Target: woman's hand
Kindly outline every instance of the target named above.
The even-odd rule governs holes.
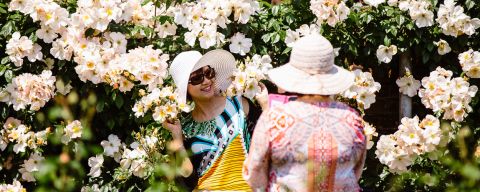
[[[179,152],[185,156],[185,158],[182,163],[180,170],[180,175],[184,176],[182,177],[187,177],[193,173],[193,165],[190,160],[183,145],[183,134],[180,121],[178,120],[173,121],[175,122],[168,121],[170,120],[165,120],[162,124],[163,127],[167,129],[171,132],[173,137],[173,141],[170,142],[168,146],[169,150]]]
[[[256,95],[255,98],[264,112],[265,111],[268,109],[268,91],[266,87],[263,83],[259,83],[260,89],[261,87],[261,92]]]
[[[167,120],[162,123],[162,126],[171,132],[174,140],[178,140],[182,141],[183,139],[183,134],[180,122],[179,120],[175,120],[174,122],[171,122]]]

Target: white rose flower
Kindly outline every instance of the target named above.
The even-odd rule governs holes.
[[[99,154],[101,155],[97,155],[94,157],[90,157],[88,160],[88,164],[90,168],[90,173],[89,171],[88,175],[94,178],[95,177],[99,177],[101,174],[101,168],[103,165],[104,160],[103,155]]]
[[[34,48],[33,42],[30,40],[25,36],[21,36],[19,32],[14,32],[8,42],[6,46],[6,50],[5,52],[9,55],[9,59],[15,64],[15,66],[19,67],[23,64],[23,60],[22,59],[33,52]]]
[[[386,0],[364,0],[365,3],[374,7],[379,7],[377,6],[383,3],[385,3]]]
[[[415,24],[420,28],[432,26],[434,23],[434,14],[432,11],[426,10],[422,10],[415,13],[411,14],[412,19],[415,20]]]
[[[10,84],[8,84],[6,89],[10,94],[10,99],[8,103],[13,105],[14,110],[18,110],[25,109],[27,105],[30,105],[30,110],[38,110],[42,107],[54,96],[55,82],[55,76],[51,76],[51,71],[44,70],[41,75],[34,75],[29,73],[25,73],[15,77]]]
[[[16,143],[13,148],[13,151],[17,154],[21,152],[25,152],[25,150],[28,145],[28,143],[27,143],[30,138],[30,135],[28,134],[20,134],[16,140]]]
[[[380,45],[377,50],[376,53],[377,59],[378,57],[379,62],[390,63],[394,54],[395,56],[397,52],[397,47],[394,45],[390,45],[389,47],[382,45]]]
[[[35,182],[36,180],[34,176],[33,177],[33,172],[35,172],[39,171],[41,164],[44,159],[45,158],[40,155],[41,154],[35,153],[31,155],[28,160],[24,160],[24,162],[19,170],[19,171],[22,175],[22,179],[28,182]]]
[[[466,75],[471,78],[480,78],[480,52],[479,52],[471,49],[467,51],[460,54],[459,54],[458,58],[463,71],[466,72]]]
[[[28,160],[24,160],[24,164],[21,166],[24,167],[26,171],[31,172],[39,171],[41,164],[44,159],[44,157],[40,155],[42,154],[36,153],[35,153],[31,155]]]
[[[437,51],[439,55],[444,55],[450,52],[451,50],[450,46],[449,46],[448,42],[442,39],[441,39],[438,41],[433,43],[438,47]]]
[[[35,182],[36,180],[32,173],[27,171],[26,170],[25,168],[21,168],[17,171],[19,171],[19,174],[20,172],[22,176],[22,180],[26,181],[27,182]]]
[[[52,43],[58,36],[54,31],[54,30],[47,26],[42,25],[41,28],[36,31],[36,33],[37,37],[41,39],[46,43]]]
[[[374,127],[370,124],[366,122],[364,122],[364,127],[363,131],[366,137],[367,142],[366,147],[367,149],[371,149],[375,143],[372,141],[373,137],[377,137],[378,135],[377,131],[376,133],[376,128]]]
[[[22,0],[11,0],[8,6],[8,10],[11,11],[17,10],[23,13],[24,14],[29,14],[33,12],[34,10],[34,2],[36,1]]]
[[[238,32],[233,36],[230,38],[231,43],[229,46],[230,51],[233,53],[237,53],[241,55],[244,55],[249,52],[252,45],[252,39],[248,38],[246,38],[244,34]]]
[[[108,35],[110,42],[111,40],[112,46],[116,51],[118,53],[124,53],[126,52],[126,48],[127,42],[126,37],[124,34],[117,32],[113,32]]]
[[[339,3],[337,7],[336,12],[337,15],[339,20],[342,21],[348,18],[348,16],[350,12],[350,10],[343,1]]]
[[[410,75],[408,76],[401,77],[401,78],[396,80],[396,83],[399,87],[399,92],[403,94],[407,95],[410,97],[417,95],[418,90],[420,87],[420,81],[415,79],[414,78],[414,77]]]
[[[65,145],[66,144],[71,141],[71,140],[76,138],[80,138],[82,135],[83,128],[80,121],[76,120],[67,125],[64,129],[64,134],[62,137],[62,141]]]
[[[217,44],[217,39],[216,37],[217,33],[216,26],[214,25],[210,25],[212,26],[205,27],[203,31],[200,33],[200,37],[198,38],[200,43],[200,47],[204,49],[207,49]]]
[[[112,134],[111,133],[108,137],[108,141],[102,141],[101,144],[104,150],[104,154],[107,156],[112,157],[114,157],[114,154],[120,151],[121,144],[121,140],[116,135]]]
[[[171,23],[167,21],[166,22],[157,26],[156,31],[157,32],[159,37],[162,38],[164,38],[168,36],[171,36],[176,34],[177,27],[176,25]]]
[[[390,162],[394,160],[394,155],[393,151],[395,150],[397,143],[394,138],[393,135],[381,135],[377,143],[376,149],[375,153],[377,157],[382,164],[386,164],[386,165],[390,164]]]
[[[398,5],[398,1],[400,0],[387,0],[388,5],[391,6],[397,6]]]
[[[300,38],[300,33],[296,31],[292,31],[291,29],[287,29],[286,33],[285,42],[286,43],[288,47],[293,47],[294,43]]]
[[[411,157],[411,156],[404,153],[399,153],[401,154],[397,154],[392,162],[391,162],[389,167],[392,172],[397,172],[399,173],[407,171],[407,167],[414,163]]]

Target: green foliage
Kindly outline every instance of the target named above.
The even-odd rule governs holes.
[[[36,131],[44,130],[48,127],[53,131],[48,140],[48,148],[43,151],[46,160],[45,166],[35,175],[38,182],[34,184],[25,184],[26,188],[38,191],[78,191],[81,187],[93,182],[103,185],[110,191],[181,191],[174,181],[179,172],[179,166],[186,154],[174,153],[166,149],[166,142],[171,139],[169,133],[159,125],[148,115],[142,118],[135,118],[132,112],[133,103],[139,98],[138,91],[146,87],[136,86],[130,93],[122,93],[108,85],[87,83],[81,81],[73,68],[77,65],[72,61],[56,61],[52,73],[66,83],[71,83],[73,90],[67,96],[58,95],[37,113],[27,110],[15,111],[4,103],[0,102],[0,122],[4,122],[8,117],[16,117]],[[340,53],[335,62],[345,67],[360,65],[366,70],[371,70],[375,76],[394,78],[398,71],[398,56],[389,64],[380,64],[375,55],[379,45],[398,45],[400,54],[408,53],[411,55],[415,79],[421,79],[438,66],[453,70],[456,76],[460,76],[462,72],[456,55],[469,49],[480,50],[479,33],[469,36],[464,35],[456,38],[444,35],[438,26],[418,28],[407,13],[382,3],[378,8],[364,7],[357,11],[352,11],[346,20],[333,27],[323,24],[320,32],[335,46],[340,48]],[[459,132],[450,145],[445,148],[421,158],[411,167],[411,172],[403,174],[395,174],[388,172],[386,167],[378,162],[373,149],[368,152],[366,167],[361,180],[361,184],[365,191],[478,191],[480,183],[480,165],[479,158],[473,155],[480,144],[480,114],[479,93],[471,103],[474,110],[460,127]],[[271,5],[269,1],[260,1],[262,11],[251,19],[248,24],[236,24],[220,31],[228,38],[237,32],[242,32],[254,42],[249,54],[270,55],[276,67],[287,62],[291,49],[284,43],[287,29],[295,30],[303,24],[314,24],[317,18],[310,12],[308,0],[291,0],[279,5]],[[154,168],[154,174],[145,180],[131,176],[131,174],[117,169],[118,165],[112,158],[106,158],[102,170],[107,170],[101,178],[88,178],[88,158],[103,152],[99,142],[107,139],[108,135],[114,133],[127,143],[135,140],[135,133],[142,133],[158,130],[164,146],[154,157],[159,163]],[[28,72],[38,74],[46,66],[43,61],[27,62],[20,68],[14,65],[5,53],[6,45],[12,34],[17,31],[42,46],[43,55],[49,55],[50,45],[36,38],[35,32],[39,25],[26,16],[18,12],[8,12],[8,2],[1,1],[0,9],[0,87],[4,87],[17,75]],[[157,38],[152,28],[130,24],[120,24],[110,23],[108,31],[125,33],[129,39],[127,48],[131,49],[140,46],[152,45],[174,58],[180,52],[193,49],[208,52],[196,45],[192,48],[185,43],[183,36],[187,29],[179,27],[177,31],[178,37]],[[11,183],[17,176],[19,166],[33,151],[14,155],[11,146],[0,154],[0,183]],[[76,119],[82,120],[85,129],[82,138],[74,144],[65,145],[61,143],[61,135],[67,123]],[[459,1],[471,17],[480,17],[480,4],[472,0]],[[440,39],[447,40],[454,51],[443,56],[439,55],[433,42]],[[57,1],[70,12],[76,11],[76,0]],[[170,16],[156,16],[156,25],[174,21]],[[85,35],[91,37],[99,34],[91,28]],[[425,114],[431,111],[415,108],[417,114]],[[471,78],[470,83],[479,86],[480,80]],[[148,38],[133,38],[140,33],[145,33]],[[350,0],[346,2],[350,8],[356,1]],[[154,1],[159,4],[173,1]],[[228,43],[221,46],[228,51]],[[437,8],[440,2],[432,1]],[[414,98],[414,102],[420,103],[419,98]],[[429,160],[433,156],[437,156],[437,160]],[[167,79],[165,83],[170,83],[172,79]],[[393,71],[393,75],[386,71]]]

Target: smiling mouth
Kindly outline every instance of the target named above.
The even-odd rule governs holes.
[[[201,91],[206,92],[210,92],[212,88],[212,85],[209,85],[209,86],[202,88]]]

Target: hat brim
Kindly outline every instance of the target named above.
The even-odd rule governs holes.
[[[187,98],[187,92],[189,76],[195,65],[201,59],[202,55],[200,52],[196,51],[187,51],[181,53],[175,57],[171,64],[169,68],[169,73],[171,74],[177,88],[177,91],[179,95],[179,100],[185,102]]]
[[[324,73],[318,74],[310,74],[294,67],[289,63],[288,63],[280,67],[275,68],[269,71],[268,74],[269,79],[279,87],[285,91],[303,94],[332,95],[338,94],[343,92],[352,86],[354,82],[354,74],[351,72],[335,65],[328,71]]]
[[[215,86],[218,90],[222,92],[226,91],[232,82],[231,78],[236,67],[236,61],[233,55],[230,52],[220,49],[210,51],[203,55],[200,59],[195,65],[190,73],[205,66],[209,66],[215,69],[216,74],[215,81]]]

